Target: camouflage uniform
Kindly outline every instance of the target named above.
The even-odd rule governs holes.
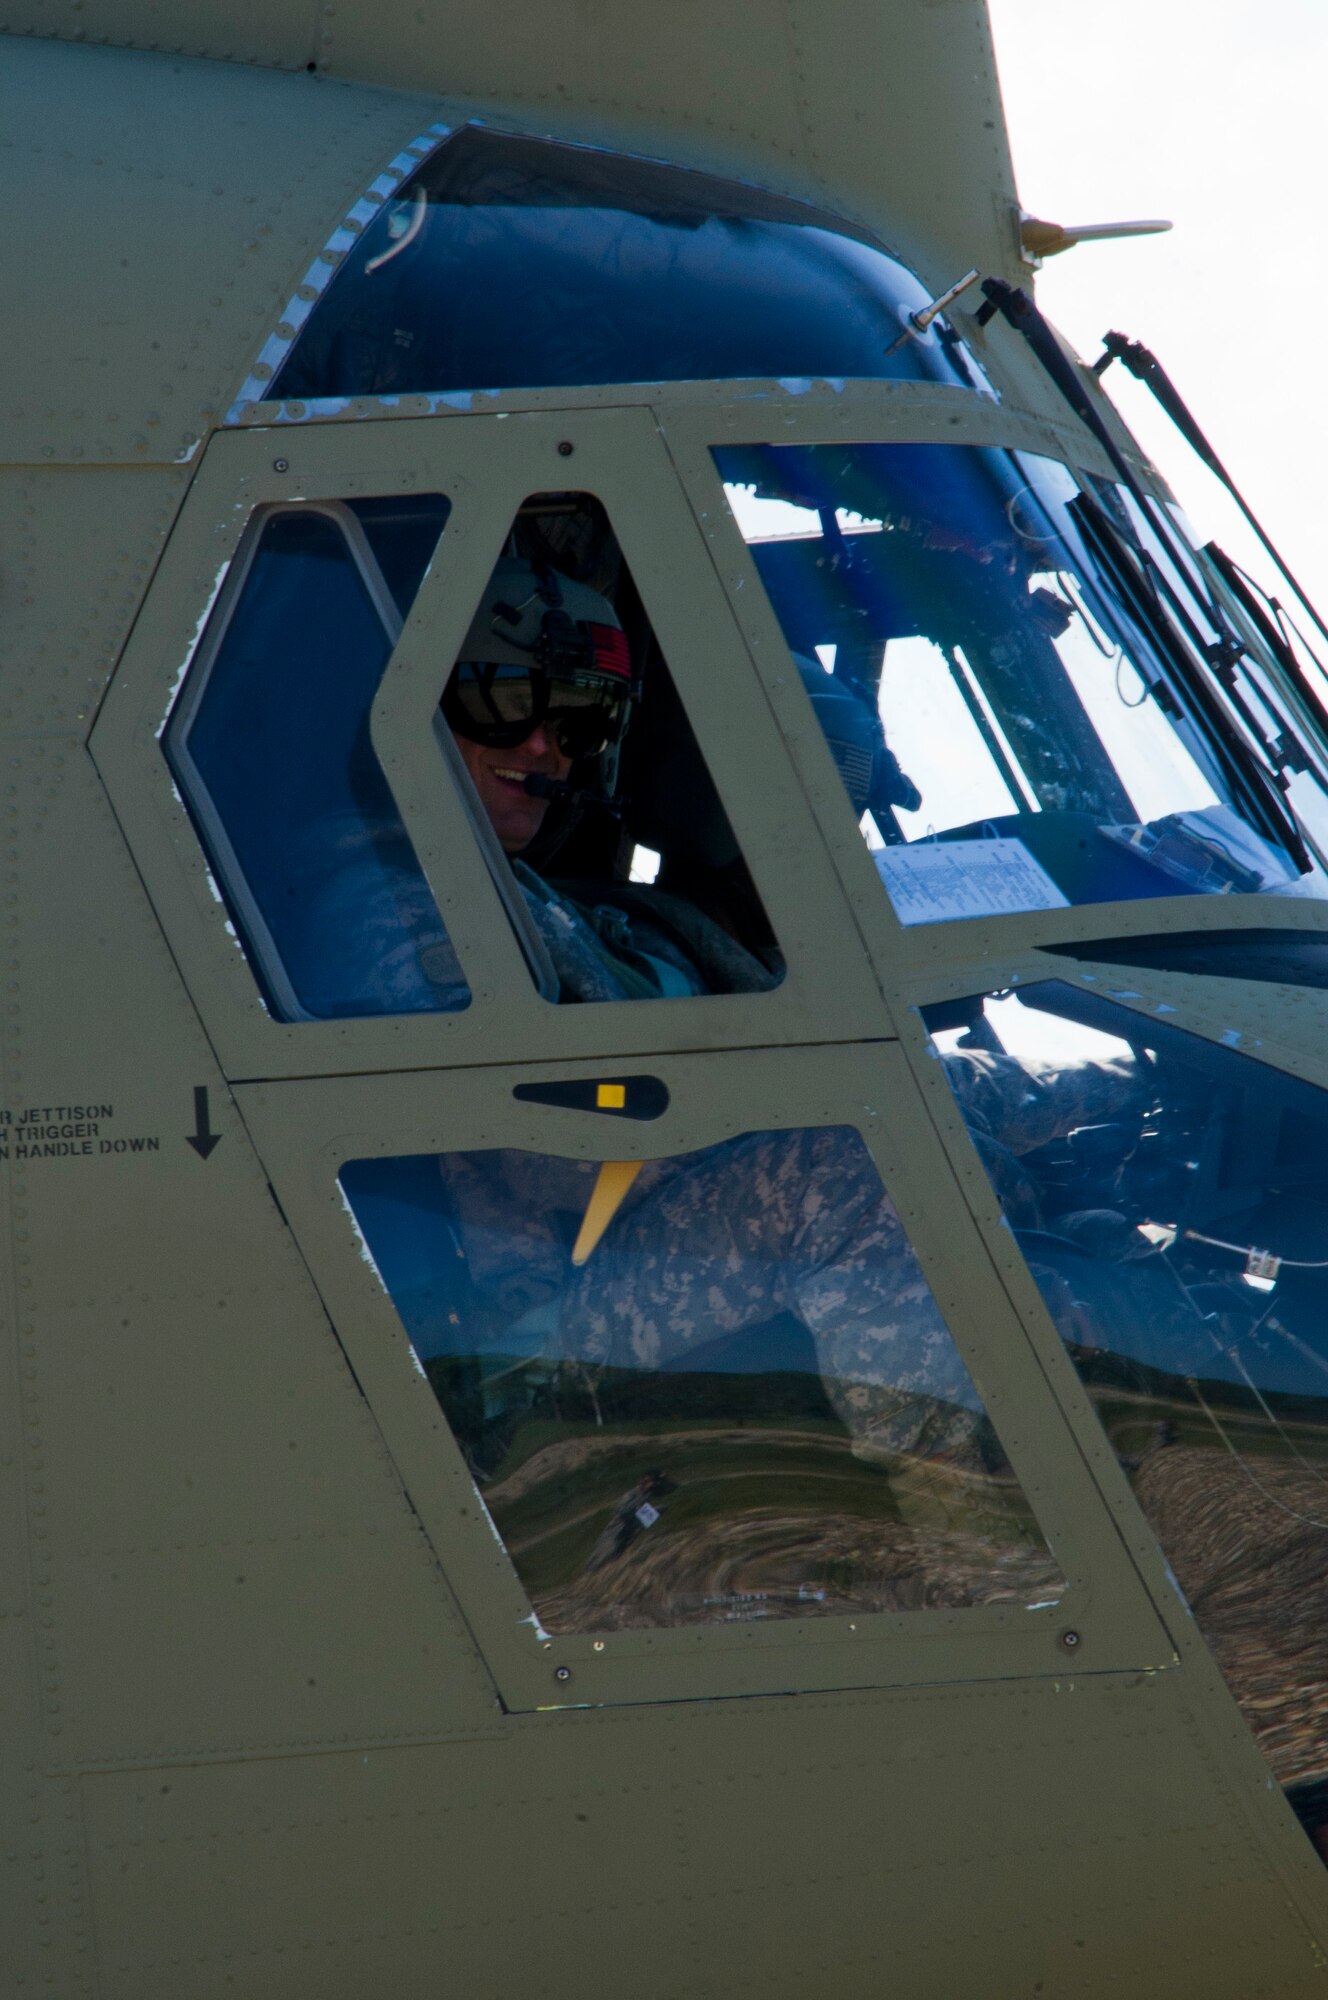
[[[759,960],[686,899],[644,885],[577,883],[551,885],[518,859],[511,864],[533,922],[554,964],[560,1002],[584,1002],[770,990],[782,976],[782,962],[772,953],[769,963]]]
[[[976,1426],[982,1406],[866,1148],[851,1128],[755,1132],[679,1158],[647,1163],[597,1248],[581,1271],[570,1267],[569,1246],[598,1171],[594,1164],[512,1152],[446,1156],[441,1162],[475,1287],[508,1319],[543,1309],[553,1332],[546,1352],[602,1367],[660,1370],[726,1335],[791,1313],[812,1335],[827,1395],[861,1448],[925,1451],[953,1443]],[[1019,1175],[1015,1156],[1133,1100],[1139,1089],[1129,1064],[1093,1062],[1058,1071],[980,1052],[946,1059],[956,1091],[979,1131]]]
[[[928,1451],[955,1443],[981,1420],[982,1406],[861,1136],[849,1127],[755,1132],[676,1159],[647,1163],[585,1267],[572,1268],[569,1248],[593,1187],[596,1165],[509,1151],[446,1156],[440,1161],[474,1286],[508,1323],[532,1316],[545,1331],[545,1355],[608,1369],[666,1370],[709,1343],[789,1314],[811,1334],[827,1395],[861,1449]],[[1006,1203],[1024,1222],[1039,1223],[1037,1196],[1017,1157],[1077,1127],[1119,1115],[1139,1097],[1140,1083],[1130,1063],[1028,1064],[981,1050],[946,1057],[947,1074]],[[609,911],[593,911],[540,885],[517,863],[518,877],[534,912],[541,900],[567,998],[608,998],[595,982],[616,977]],[[714,990],[712,968],[696,973],[696,943],[664,941],[702,990]],[[753,982],[772,978],[751,959]],[[623,958],[624,981],[639,977]]]

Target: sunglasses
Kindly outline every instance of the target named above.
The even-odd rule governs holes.
[[[515,666],[466,661],[458,665],[442,697],[442,712],[455,733],[489,747],[513,748],[542,724],[549,728],[562,754],[574,760],[598,754],[619,740],[631,701],[630,688],[594,674],[561,674]]]

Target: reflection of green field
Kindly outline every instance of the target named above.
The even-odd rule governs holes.
[[[814,1365],[697,1367],[654,1372],[541,1357],[504,1363],[491,1351],[430,1362],[429,1377],[481,1486],[487,1505],[541,1621],[549,1631],[620,1629],[844,1612],[1054,1600],[1064,1585],[990,1427],[969,1410],[884,1385],[867,1385],[860,1434],[852,1439]],[[761,1329],[755,1347],[815,1358],[805,1329]]]
[[[1163,1395],[1094,1390],[1093,1398],[1099,1417],[1119,1454],[1127,1456],[1140,1453],[1155,1443],[1158,1422],[1167,1422],[1175,1432],[1174,1441],[1201,1448],[1233,1449],[1238,1455],[1286,1459],[1290,1454],[1328,1469],[1328,1426],[1321,1422],[1290,1419],[1274,1413],[1274,1422],[1260,1409],[1224,1403],[1211,1394],[1211,1385],[1198,1385],[1209,1408],[1205,1410],[1192,1391]]]
[[[718,1517],[732,1519],[776,1504],[784,1514],[818,1517],[830,1512],[876,1521],[898,1520],[898,1504],[888,1477],[861,1467],[851,1457],[846,1438],[808,1439],[793,1433],[780,1437],[765,1433],[734,1437],[716,1426],[714,1431],[671,1436],[668,1426],[661,1424],[616,1440],[572,1474],[553,1471],[511,1504],[503,1503],[500,1486],[486,1490],[486,1502],[529,1588],[553,1588],[568,1582],[583,1569],[614,1508],[647,1472],[663,1471],[678,1489],[667,1497],[659,1528],[674,1536]],[[560,1456],[549,1439],[542,1449],[557,1461]]]
[[[685,1430],[657,1423],[613,1434],[579,1427],[575,1436],[542,1424],[537,1440],[523,1435],[484,1497],[532,1599],[585,1586],[606,1530],[645,1476],[662,1473],[673,1488],[658,1500],[660,1519],[598,1567],[594,1595],[621,1601],[667,1569],[667,1595],[725,1591],[718,1574],[737,1560],[752,1569],[746,1588],[786,1593],[804,1585],[857,1601],[917,1546],[918,1530],[956,1534],[999,1551],[1035,1552],[1045,1566],[1045,1551],[1022,1493],[1012,1478],[934,1461],[857,1459],[843,1430],[788,1426],[738,1430],[720,1425],[691,1425]]]

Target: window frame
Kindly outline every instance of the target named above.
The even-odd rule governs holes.
[[[236,854],[225,821],[191,752],[189,730],[201,706],[241,603],[245,586],[268,526],[273,520],[311,513],[332,522],[343,538],[349,556],[387,638],[389,660],[399,643],[404,622],[361,522],[343,501],[315,500],[259,507],[251,516],[234,563],[230,567],[195,658],[162,733],[163,746],[173,737],[168,756],[187,794],[189,806],[215,856],[226,899],[233,906],[266,983],[279,1004],[282,1022],[301,1023],[321,1019],[303,1007]],[[525,908],[514,894],[503,901],[525,952],[539,992],[546,997],[556,989],[552,967]],[[492,866],[496,857],[490,828],[475,828]]]
[[[405,1075],[244,1085],[235,1096],[348,1359],[389,1445],[410,1498],[508,1710],[957,1681],[1154,1669],[1174,1658],[1174,1649],[1090,1477],[1082,1450],[1049,1396],[1044,1372],[995,1276],[898,1043],[876,1042],[841,1047],[656,1056],[649,1065],[671,1092],[668,1110],[649,1124],[514,1099],[515,1084],[605,1077],[605,1065],[506,1066],[434,1078]],[[1000,1606],[550,1637],[541,1632],[336,1183],[348,1159],[512,1146],[584,1159],[666,1157],[752,1130],[840,1125],[857,1129],[892,1195],[931,1288],[1067,1580],[1061,1600],[1042,1609]],[[1082,1639],[1067,1651],[1066,1631]]]
[[[404,423],[311,426],[277,436],[250,429],[219,434],[208,449],[94,728],[90,746],[187,986],[229,1077],[301,1075],[676,1048],[838,1040],[881,1032],[881,994],[812,817],[788,808],[801,791],[649,409],[632,406]],[[434,732],[440,658],[453,660],[519,507],[533,492],[588,490],[603,500],[788,964],[783,982],[770,992],[559,1007],[540,997],[512,917],[523,918],[488,828]],[[282,1022],[271,1017],[211,881],[205,856],[158,741],[176,698],[193,686],[200,642],[250,523],[258,510],[412,492],[440,493],[452,507],[439,546],[387,666],[370,722],[375,748],[473,994],[461,1013]]]
[[[1229,898],[1161,897],[940,921],[923,927],[900,924],[870,858],[752,556],[726,501],[711,451],[725,445],[752,443],[834,445],[848,442],[988,447],[1029,453],[1056,461],[1078,478],[1115,480],[1115,472],[1093,440],[1064,426],[944,385],[812,384],[781,403],[777,437],[768,406],[755,396],[726,402],[705,385],[685,385],[684,392],[659,401],[660,428],[711,552],[711,556],[847,895],[894,1020],[903,1023],[908,1008],[898,991],[900,969],[924,954],[929,967],[972,965],[1035,941],[1058,944],[1105,935],[1147,934],[1163,928],[1319,926],[1289,898],[1253,893]],[[1223,906],[1197,915],[1195,904],[1206,901]]]

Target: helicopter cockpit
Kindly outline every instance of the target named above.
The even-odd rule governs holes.
[[[1181,563],[1127,494],[1103,481],[1078,483],[1063,466],[1028,453],[926,445],[780,445],[716,447],[714,461],[786,640],[878,707],[892,754],[904,775],[862,821],[896,913],[904,923],[1164,896],[1244,892],[1323,897],[1328,891],[1320,843],[1328,833],[1328,770],[1296,737],[1295,707],[1241,609],[1197,550]],[[1242,627],[1220,686],[1207,665],[1231,623]],[[1126,591],[1129,573],[1148,588]]]
[[[1315,750],[1314,691],[1241,582],[1187,541],[1182,522],[1114,482],[1032,452],[960,443],[713,443],[712,464],[842,771],[853,758],[829,717],[853,720],[843,701],[818,700],[811,658],[881,720],[898,775],[862,827],[897,916],[905,923],[1195,893],[1325,894],[1328,770]],[[990,411],[994,392],[954,313],[929,316],[924,288],[867,230],[801,202],[669,165],[470,125],[442,137],[299,290],[235,407],[241,419],[259,401],[299,421],[373,404],[439,411],[516,389],[771,379],[792,395],[870,381],[961,391]]]
[[[15,4],[5,156],[24,281],[9,360],[0,575],[5,791],[0,1649],[9,1780],[0,1928],[16,1988],[157,2000],[353,2000],[366,1995],[836,1993],[1301,1993],[1327,1921],[1328,1805],[1328,683],[1276,601],[1191,536],[1107,396],[1148,355],[1118,336],[1109,378],[1041,320],[1026,248],[1102,232],[1025,224],[1003,123],[986,0],[553,5],[523,24],[495,6]]]
[[[435,136],[308,274],[212,449],[177,556],[215,582],[156,734],[233,940],[262,997],[262,1023],[234,968],[197,984],[276,1154],[283,1096],[323,1135],[275,1174],[365,1380],[405,1343],[448,1438],[436,1505],[482,1506],[503,1547],[509,1626],[485,1628],[513,1699],[537,1705],[548,1689],[507,1628],[520,1623],[635,1700],[639,1660],[705,1627],[769,1625],[768,1685],[823,1633],[825,1686],[843,1678],[829,1651],[864,1618],[954,1615],[994,1633],[1079,1618],[1077,1529],[1055,1510],[1078,1476],[1038,1459],[1055,1425],[1008,1421],[1047,1393],[1017,1341],[992,1335],[992,1285],[952,1288],[937,1237],[972,1229],[950,1179],[964,1131],[942,1143],[920,1107],[921,1012],[1026,1262],[1085,1382],[1141,1393],[1170,1425],[1183,1371],[1246,1342],[1257,1363],[1235,1384],[1223,1359],[1195,1392],[1262,1427],[1260,1450],[1318,1452],[1319,1397],[1293,1280],[1283,1333],[1202,1260],[1229,1252],[1223,1202],[1189,1208],[1184,1149],[1209,1056],[1123,1028],[1103,1053],[1087,1028],[1054,1079],[994,1037],[980,999],[918,1002],[911,927],[1025,915],[1025,954],[1090,946],[1081,929],[1042,933],[1043,913],[1217,894],[1310,899],[1328,894],[1328,782],[1311,696],[1229,577],[1085,445],[1071,470],[1061,436],[1001,405],[970,335],[867,230],[789,198],[666,164],[470,126]],[[473,648],[477,619],[516,630],[537,594],[547,608],[525,651],[574,688],[572,628],[604,614],[629,688],[602,736],[569,729],[557,770],[505,776],[542,808],[518,843],[489,815],[464,742],[503,743],[546,712],[519,658],[506,691]],[[625,960],[633,922],[649,920],[683,977],[578,989],[555,933],[582,918]],[[993,1063],[1006,1122],[971,1121],[973,1056]],[[1010,1136],[1033,1096],[1056,1106],[1045,1142],[1022,1153]],[[490,733],[467,739],[460,673]],[[1257,1259],[1266,1188],[1237,1244]],[[603,1631],[638,1642],[605,1674]],[[219,514],[237,526],[221,571],[212,537]],[[698,972],[697,927],[724,945]],[[1310,1781],[1309,1753],[1286,1764],[1287,1784]]]

